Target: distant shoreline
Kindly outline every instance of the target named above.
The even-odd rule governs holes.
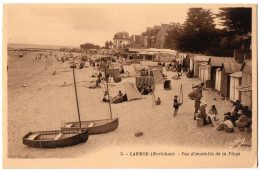
[[[30,49],[28,48],[33,49],[53,49],[68,48],[81,48],[78,46],[72,46],[56,45],[47,45],[31,44],[24,44],[12,43],[8,43],[7,46],[8,49]]]

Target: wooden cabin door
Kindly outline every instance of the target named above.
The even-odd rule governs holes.
[[[230,100],[234,102],[235,100],[235,87],[234,89],[235,85],[235,78],[234,77],[230,77]]]

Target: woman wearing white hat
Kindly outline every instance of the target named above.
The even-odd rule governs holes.
[[[243,128],[246,127],[248,125],[248,121],[249,121],[246,115],[244,115],[242,110],[239,110],[237,113],[239,116],[238,120],[235,122],[237,127],[241,130],[245,129]]]

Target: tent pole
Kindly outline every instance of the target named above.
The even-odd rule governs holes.
[[[74,61],[73,62],[73,76],[74,82],[75,94],[77,107],[78,115],[80,130],[81,133],[82,131],[81,123],[80,114],[79,105],[78,100],[76,84],[75,76],[74,69]],[[74,60],[74,57],[73,59]]]
[[[106,67],[105,70],[105,78],[107,87],[108,97],[109,104],[110,114],[110,118],[112,121],[112,111],[111,107],[110,96],[109,92],[107,79],[106,76]]]

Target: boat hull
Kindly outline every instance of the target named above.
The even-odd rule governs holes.
[[[90,136],[92,134],[100,134],[109,132],[113,131],[118,128],[119,123],[118,118],[111,120],[105,119],[107,120],[99,120],[85,121],[81,121],[81,124],[82,128],[87,128],[89,132]],[[72,126],[70,127],[62,127],[61,130],[79,130],[79,122],[67,122],[66,125],[68,125],[72,124]],[[88,126],[92,123],[94,123],[95,124],[91,127]]]
[[[87,129],[85,129],[80,133],[76,133],[74,130],[74,134],[72,131],[50,131],[34,132],[30,132],[23,137],[23,144],[31,147],[38,148],[58,148],[76,145],[82,143],[86,142],[88,140],[89,134]],[[51,135],[52,137],[59,134],[61,132],[70,136],[65,138],[54,140],[53,138],[39,139],[30,139],[28,138],[33,135],[44,136],[42,135],[46,136]]]

